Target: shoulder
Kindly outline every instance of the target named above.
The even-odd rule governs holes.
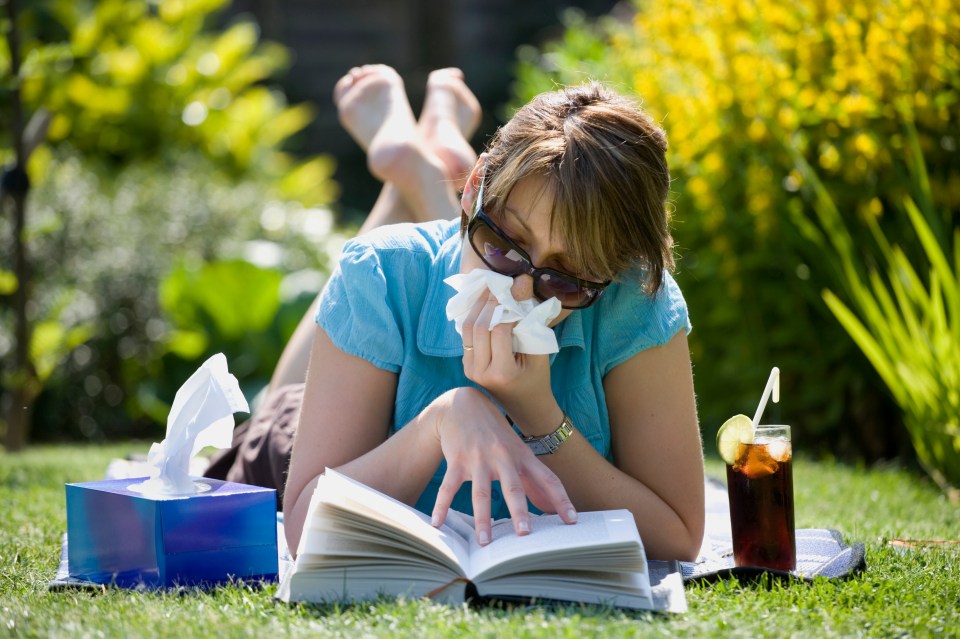
[[[444,245],[456,231],[459,225],[448,220],[440,220],[421,224],[404,223],[380,227],[346,242],[340,258],[340,262],[355,260],[363,256],[376,255],[383,255],[390,259],[401,259],[407,257],[414,261],[428,259],[439,254]]]
[[[597,315],[603,322],[612,326],[623,324],[636,327],[638,320],[651,321],[671,322],[680,319],[686,320],[687,313],[685,300],[677,283],[670,273],[665,273],[661,286],[652,294],[645,292],[640,285],[642,274],[632,270],[610,285],[597,303]]]
[[[338,265],[324,289],[316,319],[337,347],[346,352],[368,360],[378,367],[397,372],[403,362],[404,350],[415,343],[415,333],[426,296],[434,280],[442,276],[441,269],[435,267],[448,252],[450,229],[445,221],[420,225],[406,224],[386,226],[348,241],[341,252]]]
[[[437,221],[423,224],[399,224],[380,227],[346,242],[338,260],[337,268],[331,279],[330,285],[340,285],[349,289],[368,290],[372,296],[384,296],[387,303],[424,293],[429,286],[436,264],[445,253],[458,226],[447,221]]]
[[[619,281],[612,283],[598,301],[595,313],[597,348],[604,374],[611,368],[642,350],[665,345],[681,330],[689,332],[691,328],[686,302],[679,287],[671,274],[665,272],[663,283],[654,294],[645,293],[640,284],[640,272],[629,272]]]

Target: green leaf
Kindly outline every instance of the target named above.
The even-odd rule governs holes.
[[[12,295],[18,288],[18,279],[15,273],[4,269],[0,269],[0,295]]]
[[[265,331],[274,319],[280,304],[279,291],[282,274],[276,271],[263,269],[244,261],[236,260],[204,264],[197,272],[182,267],[175,270],[160,286],[161,305],[177,328],[196,333],[201,332],[203,321],[209,321],[211,330],[226,339],[236,339],[248,333]],[[181,346],[189,350],[197,345]]]
[[[48,320],[37,323],[33,328],[30,345],[29,352],[38,380],[42,383],[46,381],[72,350],[90,338],[93,333],[93,325],[85,324],[67,328],[58,320]]]
[[[202,356],[207,347],[209,340],[204,332],[197,330],[173,330],[169,336],[167,346],[170,352],[185,360],[190,361],[198,359]]]
[[[912,200],[908,199],[904,202],[905,209],[916,231],[928,259],[942,281],[944,295],[954,321],[960,323],[960,289],[958,283],[957,276],[952,270],[943,249],[932,232],[923,215]]]
[[[906,392],[893,363],[868,330],[860,320],[832,291],[826,290],[823,294],[823,298],[827,305],[873,365],[890,390],[899,401],[905,398]]]
[[[214,320],[219,330],[227,337],[239,337],[245,333],[263,331],[270,325],[279,307],[279,289],[283,274],[276,271],[263,269],[242,260],[209,264],[205,267],[197,284],[196,293],[202,295],[203,307]]]

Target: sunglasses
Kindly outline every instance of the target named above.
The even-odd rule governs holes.
[[[467,235],[472,248],[484,263],[493,271],[512,278],[527,273],[533,278],[533,293],[541,301],[556,297],[564,309],[583,309],[596,302],[603,290],[609,285],[610,281],[600,283],[585,280],[552,268],[542,268],[534,266],[528,254],[482,211],[483,180],[481,181],[475,210],[467,229]]]

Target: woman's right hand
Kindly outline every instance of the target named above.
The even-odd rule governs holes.
[[[529,534],[530,520],[526,498],[542,511],[558,513],[563,521],[569,524],[576,523],[576,511],[558,477],[538,459],[522,441],[493,402],[477,388],[464,387],[448,391],[432,403],[430,408],[436,412],[435,429],[447,466],[447,470],[438,492],[433,514],[433,525],[438,526],[443,523],[456,492],[465,481],[472,482],[473,509],[478,544],[485,545],[491,541],[491,482],[498,479],[517,535]]]
[[[505,412],[514,419],[523,432],[532,434],[544,428],[545,422],[554,426],[560,423],[563,412],[556,402],[550,383],[550,359],[548,355],[537,355],[514,353],[512,335],[515,323],[503,323],[490,328],[491,321],[499,302],[494,295],[490,294],[480,298],[462,324],[464,344],[463,366],[465,376],[488,392]]]

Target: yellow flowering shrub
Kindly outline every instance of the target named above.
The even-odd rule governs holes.
[[[912,192],[906,123],[915,129],[929,175],[928,197],[941,218],[930,221],[935,233],[947,239],[960,207],[960,0],[799,0],[787,3],[770,0],[636,0],[631,20],[607,18],[591,24],[573,14],[563,39],[539,52],[523,51],[518,71],[520,101],[556,82],[571,83],[597,78],[634,94],[668,132],[674,187],[674,232],[680,257],[677,277],[688,301],[695,330],[690,335],[702,421],[708,433],[732,413],[751,411],[772,364],[783,369],[785,414],[796,420],[799,441],[858,450],[870,458],[897,454],[907,448],[891,402],[863,356],[827,310],[819,294],[825,288],[842,289],[841,266],[826,236],[831,232],[815,214],[793,154],[798,152],[817,173],[843,215],[863,264],[871,264],[874,242],[866,220],[875,218],[890,237],[913,233],[900,204]]]
[[[960,162],[937,162],[938,157],[956,159],[960,100],[960,4],[955,0],[859,0],[855,2],[806,0],[796,3],[681,0],[640,2],[632,29],[613,39],[612,57],[631,71],[632,87],[669,129],[674,162],[681,167],[701,165],[716,182],[745,167],[716,152],[718,144],[728,144],[733,131],[749,146],[778,145],[791,136],[802,133],[800,143],[830,183],[842,183],[853,187],[860,214],[878,211],[868,190],[889,198],[891,188],[903,188],[904,180],[877,182],[894,168],[903,151],[902,117],[915,121],[928,164],[939,171],[930,177],[934,197],[951,211],[960,208]],[[747,212],[760,217],[778,214],[769,210],[775,199],[747,197]],[[763,182],[752,186],[752,192],[777,190],[784,175],[760,175]],[[719,199],[716,188],[698,195],[699,206],[740,205]],[[766,165],[765,153],[755,154],[756,163]]]

